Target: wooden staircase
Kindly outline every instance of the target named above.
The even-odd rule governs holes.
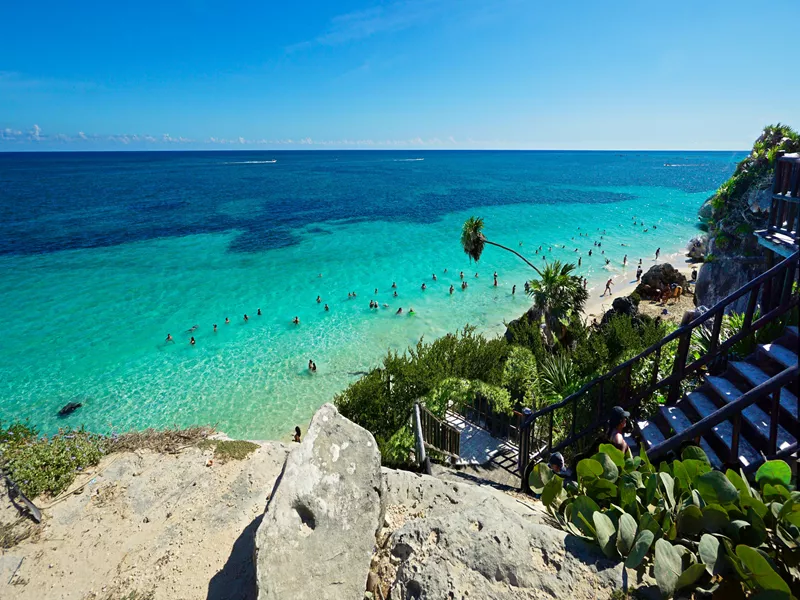
[[[661,407],[650,420],[639,420],[634,424],[644,446],[653,459],[663,456],[667,440],[688,430],[703,419],[711,417],[721,409],[740,400],[747,392],[764,385],[780,373],[791,368],[797,369],[800,344],[797,326],[789,326],[775,342],[759,345],[756,352],[744,361],[730,361],[722,375],[706,375],[702,384],[694,390],[682,396],[674,405]],[[763,397],[710,428],[702,435],[685,443],[699,443],[715,467],[732,466],[750,470],[761,464],[767,456],[788,455],[796,451],[800,434],[798,397],[790,388],[791,382],[778,388],[777,392]]]

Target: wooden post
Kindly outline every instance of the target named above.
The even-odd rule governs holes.
[[[770,456],[774,456],[777,451],[777,438],[781,389],[782,388],[778,388],[773,392],[771,400],[770,430],[769,443]]]
[[[748,305],[746,309],[743,326],[743,330],[749,330],[751,326],[757,305],[758,297],[761,286],[757,285],[749,293]],[[765,292],[762,298],[762,304],[764,304],[765,297],[767,294]]]
[[[717,346],[719,342],[719,338],[722,324],[724,319],[724,311],[719,311],[715,316],[713,325],[712,330],[710,353],[713,353]]]
[[[668,395],[667,404],[671,406],[675,404],[680,395],[682,381],[684,377],[685,368],[688,352],[691,334],[693,330],[688,330],[680,336],[678,349],[673,367],[672,374],[675,378],[670,387]]]
[[[555,411],[554,410],[549,413],[549,422],[548,445],[548,453],[552,448],[553,431],[553,427],[554,415]]]
[[[772,307],[772,277],[768,277],[764,283],[762,294],[762,315],[767,313]],[[766,250],[766,262],[767,260],[766,269],[767,271],[774,266],[774,252],[768,249]],[[746,320],[745,326],[749,326],[749,324]]]

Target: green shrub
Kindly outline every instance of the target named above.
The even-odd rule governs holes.
[[[532,352],[525,347],[513,346],[509,350],[509,354],[504,369],[502,384],[508,389],[512,398],[527,407],[536,408],[536,403],[539,397],[539,378],[536,358]]]
[[[542,323],[541,319],[535,319],[526,313],[525,315],[507,325],[507,331],[506,336],[510,344],[526,348],[532,352],[538,361],[541,361],[548,352],[542,332],[541,327]]]
[[[643,451],[637,457],[625,456],[614,446],[603,444],[594,456],[579,461],[576,467],[577,482],[567,482],[555,475],[542,462],[533,469],[528,482],[563,529],[577,536],[596,543],[609,558],[623,560],[627,568],[651,571],[664,598],[691,595],[693,591],[709,593],[726,584],[742,588],[738,596],[756,594],[761,597],[790,599],[789,581],[796,586],[800,572],[796,567],[800,559],[800,492],[790,491],[791,468],[783,461],[768,461],[761,466],[756,475],[757,489],[751,486],[743,473],[713,471],[703,450],[697,447],[685,447],[680,459],[654,466]]]
[[[634,305],[638,307],[641,301],[641,297],[640,294],[634,291],[634,292],[629,295],[629,297],[631,301]]]
[[[105,453],[106,439],[83,430],[61,430],[51,437],[37,437],[35,429],[23,424],[15,423],[0,437],[0,459],[6,472],[26,496],[33,498],[45,493],[55,496],[62,492],[72,483],[79,472],[87,467],[96,465]]]

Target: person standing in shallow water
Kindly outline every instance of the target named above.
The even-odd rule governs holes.
[[[293,437],[293,441],[297,443],[301,443],[301,431],[299,426],[296,426],[294,430]]]

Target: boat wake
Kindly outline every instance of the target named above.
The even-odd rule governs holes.
[[[426,159],[422,158],[407,158],[405,159],[393,159],[393,162],[410,162],[423,161]]]
[[[277,162],[276,158],[275,160],[255,161],[243,161],[227,162],[223,163],[228,165],[233,164],[272,164]]]

